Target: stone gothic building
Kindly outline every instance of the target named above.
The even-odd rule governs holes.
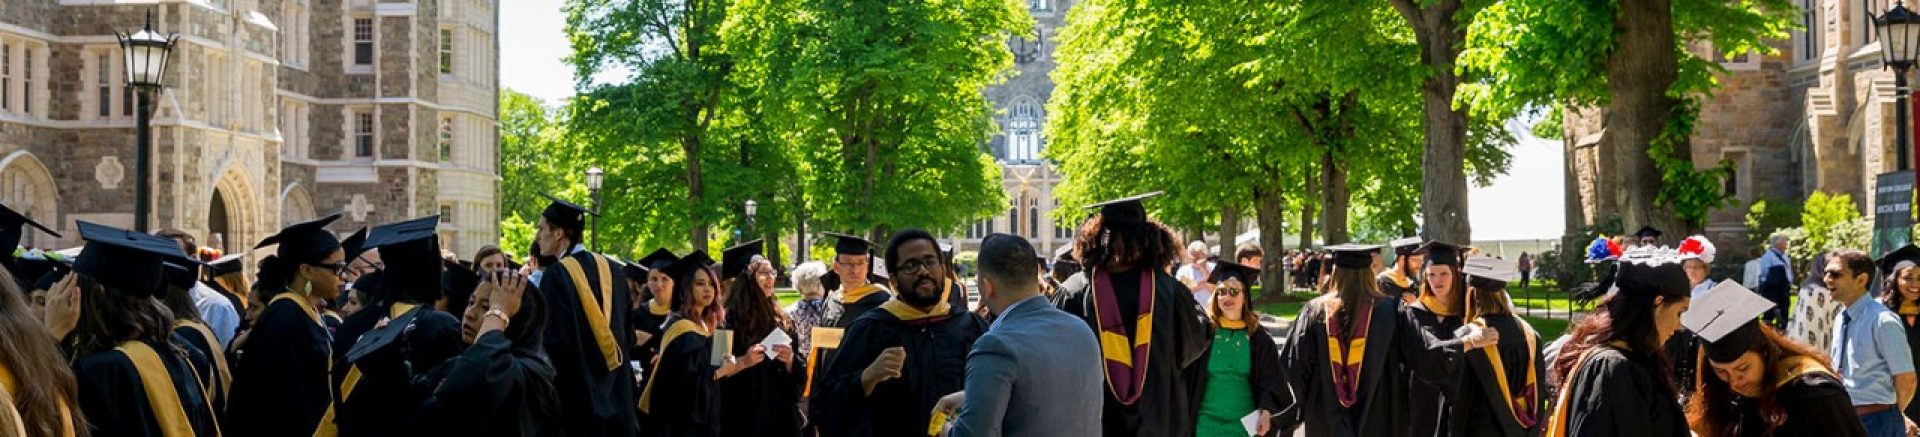
[[[139,28],[144,14],[153,13],[155,30],[180,35],[153,113],[152,229],[181,228],[230,253],[247,248],[284,225],[334,213],[346,213],[331,229],[343,233],[382,222],[441,214],[443,246],[467,257],[498,238],[497,17],[495,0],[8,0],[0,3],[0,201],[64,233],[64,240],[30,233],[24,244],[51,249],[78,245],[73,222],[78,219],[131,228],[134,219],[134,110],[114,32]]]
[[[1736,170],[1724,187],[1737,199],[1734,206],[1713,212],[1705,231],[1726,253],[1744,253],[1744,215],[1754,200],[1773,199],[1798,202],[1815,191],[1850,194],[1865,216],[1871,217],[1871,194],[1877,174],[1896,171],[1896,98],[1893,71],[1883,68],[1879,42],[1866,11],[1868,7],[1887,8],[1886,0],[1796,0],[1798,21],[1804,30],[1794,30],[1790,38],[1773,43],[1780,53],[1774,56],[1744,55],[1729,57],[1701,44],[1693,52],[1711,56],[1729,71],[1720,77],[1720,89],[1703,101],[1701,117],[1691,144],[1694,163],[1705,168],[1728,159]],[[1605,127],[1602,110],[1570,111],[1566,117],[1564,145],[1571,160],[1568,171],[1570,191],[1568,201],[1568,228],[1608,220],[1610,212],[1596,210],[1596,175],[1610,170],[1595,156]],[[1742,251],[1728,252],[1729,244]]]
[[[1061,180],[1055,168],[1044,160],[1042,151],[1047,145],[1044,130],[1047,115],[1045,107],[1054,87],[1050,75],[1056,65],[1053,55],[1057,34],[1075,1],[1069,0],[1027,0],[1030,15],[1035,21],[1033,38],[1012,38],[1007,42],[1014,59],[1014,74],[1003,83],[985,90],[986,97],[993,105],[999,130],[985,147],[999,163],[1009,210],[993,218],[982,220],[962,229],[957,237],[963,250],[974,250],[986,235],[997,232],[1026,237],[1040,253],[1047,254],[1060,245],[1071,244],[1072,230],[1058,226],[1049,218],[1052,210],[1061,206],[1052,189]]]

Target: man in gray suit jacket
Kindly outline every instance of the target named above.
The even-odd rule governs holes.
[[[943,397],[935,411],[953,416],[949,436],[1101,436],[1102,380],[1100,349],[1093,333],[1083,321],[1055,308],[1039,291],[1038,255],[1024,238],[996,233],[983,240],[978,259],[981,299],[997,317],[986,334],[977,340],[967,359],[964,391]]]

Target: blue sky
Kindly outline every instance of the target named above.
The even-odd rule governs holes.
[[[1490,186],[1470,188],[1469,215],[1476,240],[1555,239],[1561,234],[1564,221],[1562,149],[1558,142],[1533,138],[1522,129],[1518,134],[1522,142],[1512,150],[1514,157],[1511,172],[1498,178]],[[563,30],[564,15],[559,0],[514,0],[500,2],[501,85],[555,103],[572,94],[573,76],[571,68],[560,58],[570,51]]]

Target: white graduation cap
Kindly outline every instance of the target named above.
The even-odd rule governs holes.
[[[1688,310],[1682,314],[1682,324],[1708,342],[1717,342],[1738,328],[1754,320],[1763,313],[1775,306],[1773,302],[1742,286],[1736,281],[1722,281],[1705,293],[1692,301]]]
[[[1470,278],[1475,278],[1496,281],[1503,283],[1509,283],[1517,281],[1519,277],[1519,271],[1517,263],[1493,257],[1479,256],[1469,256],[1461,271]]]

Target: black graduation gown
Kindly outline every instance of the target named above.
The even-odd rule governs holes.
[[[648,306],[643,304],[640,308],[631,310],[629,316],[630,330],[635,330],[647,333],[651,336],[646,342],[630,347],[629,361],[639,361],[646,368],[644,376],[649,376],[653,373],[651,368],[653,361],[658,355],[666,325],[672,313],[670,311],[665,314],[654,314]],[[636,399],[639,392],[636,388]]]
[[[217,419],[225,409],[225,393],[227,384],[221,380],[221,375],[231,369],[221,369],[213,358],[215,353],[224,353],[212,346],[203,334],[195,328],[187,326],[180,326],[175,328],[171,336],[173,342],[181,347],[185,357],[194,371],[194,376],[202,387],[211,388],[204,391]]]
[[[815,400],[809,403],[810,416],[823,436],[901,436],[924,435],[929,425],[932,410],[939,398],[964,389],[965,362],[974,342],[986,332],[987,325],[978,316],[961,308],[951,308],[947,316],[907,321],[886,310],[869,311],[853,322],[843,337],[839,354],[814,389]],[[864,393],[861,375],[885,348],[903,347],[906,353],[900,377],[877,384],[871,396]]]
[[[1690,330],[1683,328],[1674,333],[1663,346],[1673,370],[1673,379],[1675,387],[1683,403],[1691,395],[1696,379],[1695,373],[1699,364],[1699,348],[1701,344],[1698,336]]]
[[[223,427],[225,435],[244,436],[312,435],[318,427],[323,416],[334,401],[329,366],[332,360],[331,340],[326,329],[307,316],[295,299],[270,302],[258,318],[245,343],[235,351],[237,359],[232,362],[233,384],[228,396],[228,408]]]
[[[1397,298],[1410,294],[1417,298],[1420,293],[1420,288],[1418,283],[1413,278],[1409,278],[1408,286],[1402,287],[1395,283],[1392,278],[1393,272],[1391,268],[1376,275],[1376,282],[1381,292],[1387,296]]]
[[[1758,411],[1758,404],[1753,402],[1738,402],[1738,410],[1741,418],[1737,437],[1807,436],[1862,437],[1866,435],[1863,425],[1851,403],[1842,381],[1830,373],[1817,372],[1798,375],[1775,391],[1776,404],[1787,409],[1783,423],[1769,434],[1766,430],[1762,415]]]
[[[1906,337],[1906,341],[1911,351],[1920,351],[1920,322],[1920,316],[1915,316],[1897,315],[1903,326]],[[1920,402],[1911,402],[1904,412],[1906,417],[1911,420],[1920,421]]]
[[[882,304],[891,299],[891,293],[883,288],[878,291],[873,292],[852,303],[843,303],[836,299],[826,299],[822,316],[817,328],[836,328],[844,330],[866,313],[878,308]],[[831,364],[840,351],[840,348],[822,348],[816,343],[817,353],[809,370],[814,373],[811,378],[815,386],[824,384],[825,375],[821,373],[831,368]],[[820,387],[814,387],[811,393],[819,393]]]
[[[427,391],[408,435],[493,436],[560,436],[558,392],[553,384],[554,370],[538,344],[522,345],[513,343],[502,332],[494,331],[479,336],[474,344],[458,355],[448,360],[424,377],[416,378],[414,388]]]
[[[1407,427],[1409,390],[1401,373],[1407,373],[1426,383],[1448,384],[1455,376],[1462,345],[1456,340],[1440,340],[1418,327],[1405,313],[1400,301],[1394,298],[1377,299],[1372,310],[1354,407],[1340,406],[1331,371],[1328,349],[1330,335],[1326,321],[1325,301],[1332,299],[1330,294],[1306,303],[1292,327],[1280,356],[1300,408],[1298,417],[1305,425],[1306,435],[1311,437],[1400,436]]]
[[[1224,383],[1251,384],[1255,408],[1275,414],[1270,421],[1270,432],[1262,437],[1275,437],[1281,435],[1283,426],[1297,421],[1298,409],[1291,389],[1287,384],[1284,368],[1280,360],[1279,350],[1272,337],[1256,324],[1251,324],[1250,328],[1255,330],[1249,343],[1249,352],[1252,361],[1247,381],[1223,381],[1203,380],[1196,393],[1204,395],[1207,384]]]
[[[802,422],[798,406],[806,375],[804,351],[796,351],[791,368],[775,359],[769,358],[754,366],[719,381],[722,410],[730,417],[750,417],[754,420],[736,420],[723,422],[721,429],[723,436],[758,437],[799,436]],[[732,350],[732,356],[743,356],[751,346],[763,341],[769,333],[749,338],[736,330]],[[791,338],[795,338],[792,332],[782,329]]]
[[[336,421],[341,436],[357,436],[408,435],[401,426],[415,409],[423,402],[425,393],[412,389],[413,374],[433,369],[463,350],[459,321],[449,314],[435,310],[430,304],[422,304],[409,311],[414,313],[413,325],[406,329],[403,340],[367,356],[358,363],[343,363],[343,368],[359,368],[361,378],[351,392],[341,391],[341,401],[337,408]]]
[[[679,336],[662,347],[658,368],[652,382],[648,427],[640,435],[660,437],[708,437],[720,435],[722,412],[720,382],[713,379],[718,367],[710,364],[711,336],[694,331]],[[736,420],[750,421],[758,418],[743,415],[731,417]]]
[[[130,358],[120,351],[107,350],[75,358],[69,362],[77,382],[78,408],[95,436],[163,436],[163,430],[151,406],[140,375]],[[197,380],[191,363],[177,339],[161,344],[148,343],[164,366],[184,411],[188,423],[197,435],[216,435],[216,418]]]
[[[1465,351],[1465,365],[1461,366],[1463,379],[1455,391],[1458,395],[1451,404],[1451,436],[1523,437],[1533,435],[1544,428],[1547,416],[1544,410],[1548,391],[1545,385],[1547,368],[1539,352],[1541,345],[1539,338],[1530,338],[1522,320],[1511,315],[1501,314],[1483,316],[1486,325],[1498,331],[1501,337],[1496,347],[1506,379],[1507,391],[1500,390],[1498,376],[1494,373],[1492,360],[1480,349]],[[1536,419],[1535,425],[1523,427],[1516,417],[1515,409],[1507,403],[1506,396],[1521,397],[1525,392],[1529,364],[1534,366],[1534,395],[1532,403],[1525,407]]]
[[[1449,420],[1452,416],[1453,403],[1451,399],[1456,396],[1450,384],[1439,384],[1427,382],[1410,373],[1402,377],[1408,388],[1409,413],[1404,436],[1427,436],[1444,435],[1446,430],[1453,428]],[[1416,302],[1410,305],[1404,305],[1402,313],[1419,328],[1435,338],[1442,340],[1453,340],[1455,331],[1463,325],[1463,318],[1457,315],[1444,316],[1434,312],[1425,306],[1424,302]],[[1391,298],[1397,295],[1387,292]],[[1410,360],[1409,364],[1421,364]],[[1457,376],[1447,380],[1458,380]],[[1501,334],[1511,334],[1503,330]]]
[[[1103,433],[1109,436],[1169,436],[1190,435],[1194,432],[1203,394],[1202,388],[1207,370],[1206,360],[1212,340],[1213,326],[1187,287],[1166,273],[1155,270],[1154,311],[1147,370],[1141,394],[1135,404],[1127,405],[1117,400],[1110,386],[1104,390]],[[1081,287],[1067,290],[1060,309],[1085,321],[1094,332],[1101,332],[1092,297],[1091,277],[1077,281]],[[1120,314],[1130,331],[1137,316],[1137,293],[1140,275],[1136,272],[1114,272],[1111,277]],[[1105,373],[1103,360],[1102,368],[1089,370]],[[1129,342],[1137,334],[1129,332]],[[1075,276],[1086,276],[1086,271]]]
[[[583,302],[576,292],[573,280],[562,265],[556,263],[544,270],[538,289],[549,304],[549,320],[543,342],[556,373],[555,384],[559,393],[565,434],[571,436],[633,436],[636,425],[632,370],[623,356],[610,371],[583,311],[583,304],[601,308],[607,305],[619,310],[611,312],[607,325],[616,347],[622,354],[633,342],[627,319],[629,305],[625,278],[618,272],[612,272],[610,282],[601,285],[594,258],[599,256],[585,250],[568,255],[579,263],[586,280],[595,289],[587,293],[596,300],[603,295],[610,296],[612,302]],[[608,287],[607,293],[600,293],[600,287]]]
[[[1595,346],[1603,348],[1590,355],[1573,373],[1565,400],[1567,435],[1571,437],[1626,436],[1640,437],[1687,436],[1690,432],[1675,392],[1663,382],[1658,372],[1667,371],[1630,359],[1620,351],[1607,346]]]

